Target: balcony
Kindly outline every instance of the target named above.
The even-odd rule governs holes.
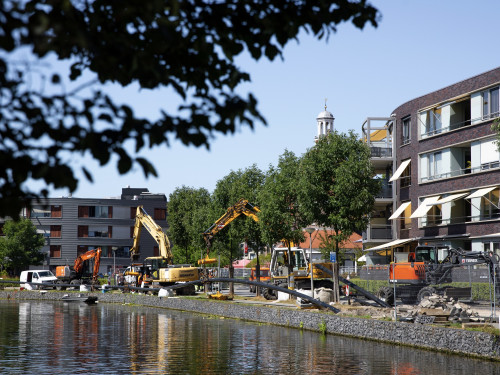
[[[477,167],[459,169],[448,172],[420,178],[420,182],[422,183],[434,181],[448,178],[460,176],[468,174],[472,174],[490,170],[493,169],[500,169],[500,161],[493,161],[495,162],[485,163]]]
[[[379,147],[371,146],[370,149],[371,153],[371,157],[378,158],[391,158],[392,156],[392,148],[388,147]]]
[[[385,180],[384,179],[381,183],[381,188],[380,190],[375,196],[376,199],[393,199],[392,183]]]
[[[368,242],[375,240],[392,240],[392,228],[391,224],[369,224],[365,232],[363,232],[363,241]]]

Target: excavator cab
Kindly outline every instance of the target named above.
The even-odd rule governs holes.
[[[436,247],[424,246],[420,246],[416,248],[415,253],[415,260],[416,262],[437,263],[437,249]]]

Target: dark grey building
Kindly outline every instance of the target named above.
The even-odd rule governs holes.
[[[49,198],[33,205],[32,210],[23,210],[23,216],[31,219],[38,229],[46,238],[46,246],[41,250],[47,255],[44,267],[52,270],[59,265],[72,265],[77,256],[93,248],[102,247],[102,254],[99,272],[106,273],[116,267],[117,269],[130,265],[129,251],[133,243],[133,231],[137,206],[142,206],[161,228],[167,229],[166,210],[167,200],[165,194],[152,194],[145,188],[126,188],[122,189],[121,196],[114,198],[104,198],[100,199],[71,197]],[[140,241],[141,260],[149,256],[158,255],[158,246],[147,230],[143,229]]]
[[[499,206],[500,184],[500,157],[491,123],[500,118],[500,67],[414,99],[398,106],[388,118],[369,118],[363,126],[363,136],[372,149],[372,160],[385,188],[378,199],[371,223],[363,238],[364,247],[405,253],[418,244],[441,245],[480,251],[491,250],[500,254],[500,211]],[[379,126],[372,125],[377,120],[381,122]]]

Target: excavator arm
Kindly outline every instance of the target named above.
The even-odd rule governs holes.
[[[247,216],[258,222],[257,213],[261,211],[258,207],[248,202],[248,200],[240,199],[237,203],[227,209],[226,213],[213,223],[211,227],[206,230],[203,234],[204,239],[207,245],[207,257],[211,244],[212,240],[215,235],[242,214]]]
[[[138,206],[137,209],[134,228],[133,245],[130,251],[131,259],[135,262],[139,257],[140,253],[139,248],[139,243],[142,227],[145,227],[158,244],[159,246],[159,252],[162,257],[166,259],[168,264],[173,264],[173,257],[170,245],[170,242],[167,236],[162,229],[144,209],[143,206]]]
[[[101,255],[102,251],[100,247],[99,248],[90,250],[76,258],[74,263],[74,267],[75,272],[79,275],[82,273],[84,264],[87,261],[94,258],[94,264],[92,278],[95,281],[97,281],[99,271]]]

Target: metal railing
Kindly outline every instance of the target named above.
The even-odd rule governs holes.
[[[392,157],[392,148],[380,147],[376,147],[372,146],[371,148],[370,146],[371,153],[371,157],[382,157],[386,158],[388,157]]]
[[[390,224],[369,224],[365,232],[363,232],[363,239],[365,240],[376,239],[392,239],[392,225]]]
[[[472,174],[492,169],[500,169],[500,161],[492,161],[494,162],[484,163],[479,166],[471,168],[465,168],[443,173],[425,177],[420,177],[420,182],[428,182],[448,178],[455,177],[467,174]]]

